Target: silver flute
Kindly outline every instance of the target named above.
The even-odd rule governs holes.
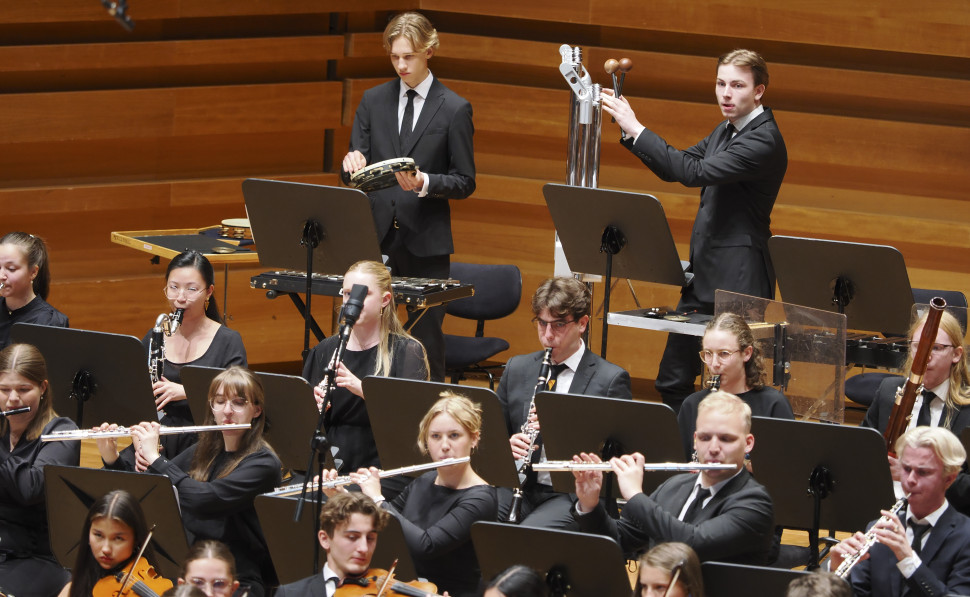
[[[469,456],[454,458],[448,458],[438,461],[386,470],[378,472],[378,478],[386,478],[410,473],[435,469],[447,466],[469,462]],[[309,485],[307,489],[314,490],[320,488],[331,489],[364,481],[368,479],[371,475],[366,475],[354,480],[348,475],[320,483],[315,482]],[[280,487],[271,492],[262,495],[273,497],[285,497],[300,494],[304,485],[301,483]]]
[[[133,435],[130,427],[118,427],[117,429],[108,431],[92,430],[76,430],[60,431],[41,436],[41,442],[64,441],[73,441],[91,438],[98,439],[107,438],[127,437]],[[236,424],[221,424],[177,427],[161,426],[158,431],[160,435],[169,435],[213,431],[221,431],[239,429],[251,429],[251,423],[240,423]]]
[[[846,579],[852,569],[863,557],[877,541],[876,531],[877,525],[881,522],[887,522],[891,520],[890,516],[883,516],[877,522],[865,535],[863,546],[859,551],[852,555],[846,557],[834,573],[841,578]],[[907,504],[908,496],[904,496],[897,501],[892,507],[889,512],[894,515],[898,513]]]
[[[709,464],[695,463],[682,463],[665,462],[661,463],[644,463],[644,472],[683,472],[703,470],[737,470],[737,465],[725,463],[713,463]],[[609,462],[593,463],[579,463],[571,461],[548,461],[532,464],[532,469],[537,472],[593,471],[611,471],[612,467]]]

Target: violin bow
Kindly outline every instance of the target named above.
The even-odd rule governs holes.
[[[152,537],[156,525],[153,524],[146,537],[136,557],[133,561],[133,563],[139,562],[143,555]],[[118,593],[119,597],[125,593],[127,585],[135,569],[135,565],[132,565],[128,573],[121,582]]]
[[[398,559],[395,559],[392,564],[386,576],[384,581],[379,590],[376,597],[382,597],[386,589],[390,586],[393,581],[393,577],[395,569],[398,564]]]

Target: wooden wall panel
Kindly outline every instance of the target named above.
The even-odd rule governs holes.
[[[71,315],[72,325],[142,335],[164,305],[157,290],[165,264],[150,264],[147,255],[108,243],[109,231],[202,226],[245,214],[239,184],[250,175],[333,185],[362,90],[393,76],[379,41],[387,14],[418,7],[434,18],[443,43],[431,65],[436,75],[473,103],[478,187],[471,199],[452,202],[457,261],[518,263],[524,278],[523,302],[516,314],[485,329],[513,342],[507,356],[537,348],[527,304],[533,288],[552,272],[552,224],[542,198],[542,184],[563,180],[568,92],[558,70],[560,43],[582,44],[594,81],[608,82],[600,66],[606,58],[628,56],[636,63],[624,88],[643,120],[675,146],[684,147],[706,135],[721,118],[712,98],[713,57],[730,47],[753,47],[768,55],[772,78],[765,102],[775,110],[790,153],[789,171],[773,214],[774,233],[894,245],[904,253],[913,286],[970,289],[970,180],[961,160],[970,138],[970,4],[957,0],[913,7],[900,0],[864,0],[855,3],[716,0],[698,3],[583,0],[489,3],[447,0],[375,0],[271,3],[260,0],[132,4],[135,33],[122,31],[97,3],[30,0],[0,5],[0,69],[5,81],[0,103],[0,194],[5,228],[27,229],[48,238],[55,279],[52,301]],[[294,361],[301,347],[301,324],[288,300],[268,301],[247,282],[261,267],[232,266],[229,275],[231,324],[242,332],[254,365]],[[604,126],[600,186],[653,194],[662,201],[680,253],[685,256],[699,190],[660,181],[617,143],[616,125]],[[643,379],[653,378],[665,335],[611,328],[609,357]],[[636,295],[645,306],[676,303],[677,289],[635,282]],[[614,310],[634,308],[633,298],[622,284],[613,295]],[[470,322],[448,319],[447,331],[470,333]],[[326,319],[330,306],[319,300],[316,315]],[[598,349],[600,324],[593,322],[593,345]],[[121,307],[105,313],[105,296]]]

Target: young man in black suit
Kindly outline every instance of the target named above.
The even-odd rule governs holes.
[[[556,379],[550,388],[553,392],[616,398],[632,399],[630,377],[627,371],[601,358],[586,347],[582,337],[590,321],[591,297],[587,286],[575,278],[557,277],[545,280],[534,293],[531,304],[540,343],[543,347],[552,349],[551,357]],[[508,361],[497,391],[504,413],[513,454],[519,461],[528,455],[529,436],[521,430],[530,418],[530,407],[539,376],[544,350],[529,354],[516,356]],[[573,498],[553,491],[549,472],[538,476],[531,475],[524,486],[524,498],[520,520],[527,526],[565,528],[574,525],[569,509]],[[538,431],[540,422],[533,415],[530,425]]]
[[[599,501],[604,473],[597,471],[575,471],[577,503],[572,511],[583,531],[607,535],[618,541],[626,553],[633,554],[657,543],[673,541],[689,544],[702,561],[717,561],[761,565],[770,564],[777,554],[774,544],[773,506],[767,490],[757,482],[744,465],[745,457],[754,448],[754,437],[750,432],[751,408],[736,396],[718,390],[702,401],[698,408],[694,445],[698,462],[706,464],[712,463],[731,464],[736,468],[729,470],[711,470],[674,476],[663,483],[649,496],[642,492],[645,458],[640,452],[610,460],[626,505],[618,521],[610,518]],[[598,456],[584,453],[574,457],[576,462],[602,462]]]
[[[626,98],[614,98],[610,90],[604,90],[603,109],[616,119],[624,134],[623,144],[662,180],[679,182],[688,187],[701,187],[700,202],[690,240],[690,270],[695,276],[691,285],[683,289],[678,310],[714,314],[714,290],[721,289],[767,298],[774,298],[775,278],[767,247],[771,211],[787,168],[787,149],[770,110],[760,103],[768,82],[767,64],[759,54],[748,50],[734,50],[718,59],[715,93],[723,116],[728,118],[696,145],[683,151],[677,150],[638,121]],[[657,376],[656,386],[664,401],[676,411],[687,396],[695,391],[694,383],[702,368],[696,357],[701,347],[700,338],[670,333]]]
[[[338,586],[362,577],[368,569],[377,544],[378,533],[384,528],[390,515],[362,493],[341,492],[327,501],[321,510],[318,540],[328,555],[322,573],[279,587],[275,593],[277,597],[301,596],[309,595],[315,597],[333,597]]]
[[[418,13],[408,12],[395,16],[384,30],[383,45],[399,78],[365,91],[355,116],[349,150],[342,162],[342,179],[348,183],[351,174],[370,164],[401,157],[412,157],[417,165],[416,173],[397,173],[398,186],[369,193],[373,214],[382,253],[386,255],[393,275],[444,279],[450,275],[450,256],[454,251],[451,228],[449,199],[465,199],[475,190],[472,109],[468,102],[443,85],[430,71],[429,62],[439,45],[437,33],[427,18]],[[428,311],[410,330],[423,343],[428,354],[431,380],[444,380],[444,343],[441,325],[444,315],[443,306]]]
[[[966,458],[966,452],[958,439],[949,431],[940,427],[917,427],[906,432],[895,444],[901,465],[903,490],[909,497],[906,515],[890,514],[887,510],[869,529],[878,540],[860,562],[851,569],[850,581],[856,597],[936,596],[970,594],[970,519],[956,511],[946,500],[945,493],[956,477]],[[846,557],[859,553],[866,535],[856,533],[831,549],[830,569],[836,570]]]

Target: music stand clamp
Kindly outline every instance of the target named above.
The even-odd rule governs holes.
[[[611,276],[682,287],[691,279],[685,272],[661,205],[657,199],[649,195],[549,183],[543,186],[543,193],[569,265],[573,271],[607,276],[604,297],[604,313],[609,314]],[[606,358],[608,314],[603,323],[601,356]],[[589,210],[589,205],[596,205],[596,210]]]
[[[107,421],[129,426],[144,421],[158,420],[147,363],[147,355],[141,342],[133,336],[22,323],[15,323],[11,329],[12,342],[32,344],[44,355],[53,392],[53,405],[56,411],[63,413],[75,412],[77,427],[84,428]]]

